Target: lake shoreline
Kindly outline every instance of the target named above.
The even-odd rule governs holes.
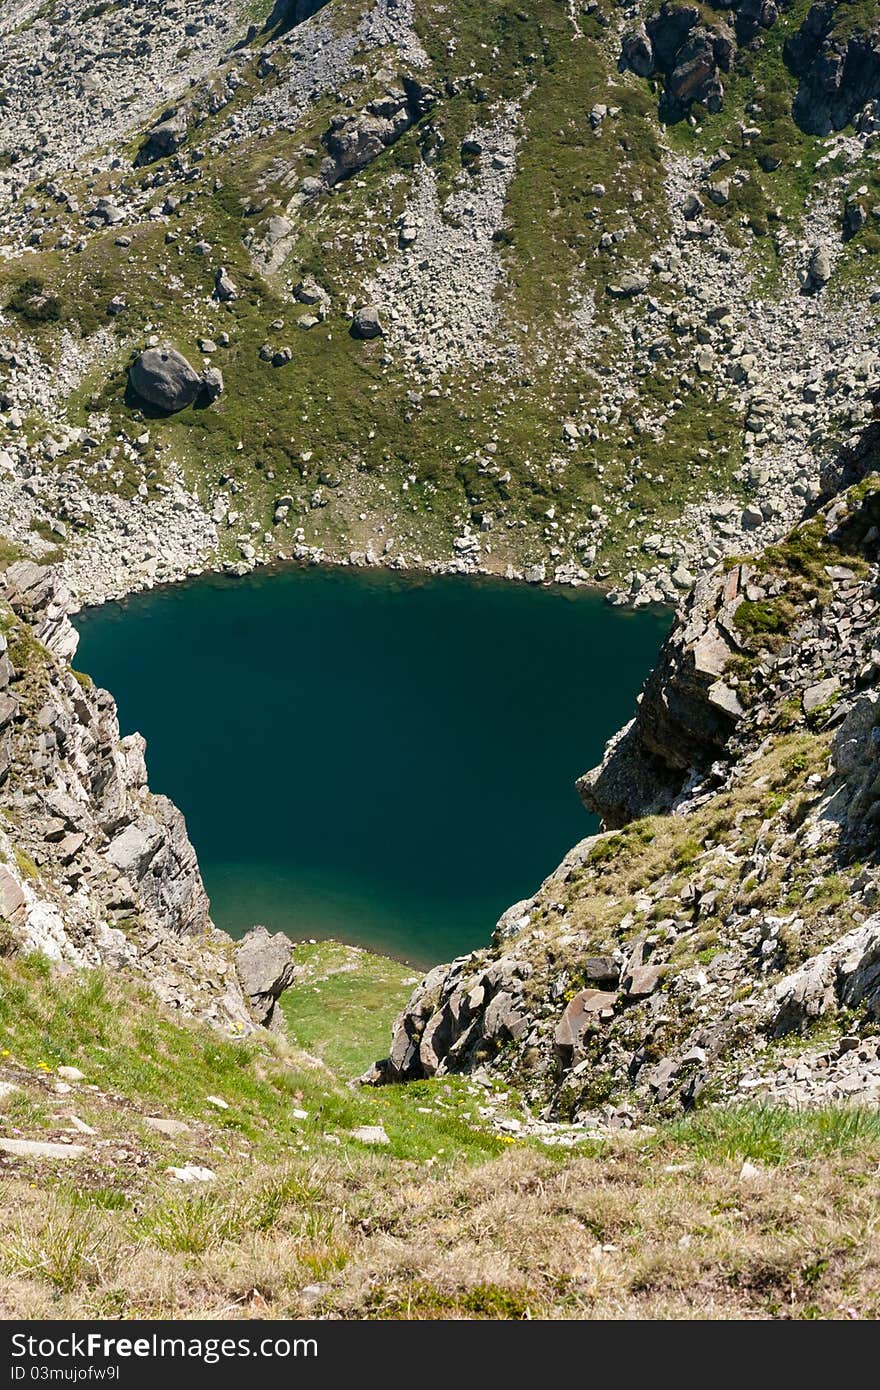
[[[525,572],[480,567],[466,566],[456,561],[404,565],[380,558],[371,562],[355,563],[346,558],[331,558],[312,553],[304,556],[278,554],[275,558],[250,562],[219,562],[181,571],[179,575],[158,581],[146,578],[117,593],[112,592],[89,598],[79,594],[70,610],[71,615],[93,612],[108,604],[125,604],[129,598],[147,593],[160,593],[178,590],[211,580],[243,581],[251,577],[272,577],[286,573],[318,569],[330,572],[399,576],[403,582],[425,583],[436,578],[460,579],[474,583],[497,582],[512,586],[564,594],[580,593],[609,600],[609,595],[616,592],[613,587],[594,580],[573,579],[569,580],[546,579],[537,581],[526,578]],[[622,612],[675,613],[675,604],[654,601],[637,603],[626,601],[609,605]]]
[[[511,584],[588,591],[602,596],[614,607],[637,610],[674,607],[689,591],[661,592],[649,578],[638,592],[616,587],[608,575],[590,573],[574,560],[555,565],[547,556],[521,567],[506,561],[486,564],[486,555],[459,554],[436,560],[377,553],[372,549],[329,552],[326,546],[310,545],[298,537],[269,554],[266,546],[243,548],[254,553],[224,559],[217,524],[206,512],[198,498],[178,478],[166,497],[147,506],[141,502],[133,512],[117,499],[104,500],[101,532],[72,540],[58,560],[72,597],[72,613],[123,600],[127,595],[171,587],[212,574],[240,577],[260,570],[273,573],[294,567],[405,573],[428,576],[459,575],[500,579]],[[39,548],[31,536],[26,546],[39,559]]]

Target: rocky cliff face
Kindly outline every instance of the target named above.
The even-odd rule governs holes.
[[[701,776],[723,751],[737,720],[743,712],[735,690],[723,678],[731,658],[744,648],[734,618],[743,596],[758,590],[748,582],[754,567],[744,564],[706,579],[692,592],[641,693],[637,716],[611,740],[602,764],[579,779],[578,789],[587,807],[597,813],[608,828],[618,828],[637,816],[667,811],[690,779]]]
[[[880,491],[873,472],[792,532],[781,545],[702,582],[683,611],[643,694],[637,717],[581,786],[613,827],[578,844],[532,898],[516,905],[499,921],[492,947],[430,972],[395,1025],[390,1055],[368,1079],[384,1082],[478,1068],[514,1077],[545,1116],[627,1124],[654,1108],[688,1107],[705,1091],[711,1098],[760,1095],[795,1104],[844,1096],[880,1099],[876,1021],[880,1014],[880,875],[877,834],[880,817],[880,589]]]
[[[854,0],[822,0],[812,6],[804,22],[786,44],[786,57],[800,81],[793,108],[796,119],[806,131],[823,135],[854,122],[866,129],[876,130],[877,124],[876,102],[880,96],[880,19],[873,5],[861,6]]]
[[[121,738],[113,699],[69,666],[78,640],[67,614],[70,597],[58,570],[19,560],[9,565],[0,579],[0,807],[0,913],[3,951],[39,950],[61,965],[100,965],[144,975],[165,1004],[227,1027],[250,1028],[251,1022],[233,964],[232,943],[211,925],[208,900],[181,813],[164,797],[149,792],[141,735]]]

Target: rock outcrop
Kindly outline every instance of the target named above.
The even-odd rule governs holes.
[[[149,132],[139,151],[135,162],[138,166],[148,164],[176,153],[186,139],[189,122],[189,113],[186,105],[167,110]]]
[[[141,735],[120,736],[113,698],[69,667],[78,639],[67,615],[70,597],[58,570],[22,560],[9,565],[0,579],[0,792],[7,815],[0,830],[0,907],[3,951],[38,950],[61,963],[124,969],[142,977],[168,1006],[228,1028],[247,1029],[252,1023],[232,962],[232,943],[211,924],[208,900],[182,815],[170,801],[149,791]]]
[[[513,1078],[544,1117],[628,1125],[653,1112],[691,1107],[708,1086],[715,1098],[765,1097],[796,1106],[851,1097],[880,1102],[880,1059],[873,1034],[880,1011],[880,750],[880,488],[873,474],[806,520],[775,550],[706,579],[685,607],[642,696],[637,716],[584,789],[615,830],[583,840],[536,892],[502,916],[490,947],[430,971],[394,1025],[390,1054],[362,1079],[375,1084],[473,1070]],[[784,1039],[792,1060],[768,1049],[770,1039]],[[813,1043],[809,1032],[819,1019],[826,1031]]]
[[[758,591],[750,582],[752,567],[743,563],[724,573],[712,575],[696,587],[665,644],[643,690],[635,718],[610,741],[601,765],[584,775],[577,784],[582,800],[610,828],[618,828],[637,816],[667,811],[689,782],[702,776],[722,753],[743,711],[734,688],[724,677],[732,657],[744,651],[743,635],[736,626],[735,614],[746,593]]]
[[[284,990],[292,984],[295,976],[292,942],[283,932],[269,933],[264,926],[256,926],[249,931],[235,948],[235,968],[256,1020],[267,1026],[272,1020],[276,1002]]]
[[[384,95],[371,101],[364,110],[356,114],[335,116],[322,138],[328,157],[322,162],[321,171],[325,183],[330,186],[362,170],[376,159],[434,107],[438,98],[433,89],[412,77],[405,77],[400,87],[390,87]]]
[[[785,43],[786,60],[800,81],[793,109],[795,118],[804,130],[814,134],[825,135],[853,123],[868,104],[880,98],[880,15],[851,16],[855,6],[834,0],[822,0],[811,7],[799,30]]]
[[[734,34],[722,20],[706,26],[700,6],[664,0],[659,12],[624,36],[621,60],[640,76],[648,77],[660,72],[665,78],[664,105],[671,118],[685,113],[693,102],[703,103],[711,111],[720,110],[724,92],[721,74],[731,70],[737,52]]]

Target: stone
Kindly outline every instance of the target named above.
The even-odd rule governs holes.
[[[210,402],[216,401],[224,390],[224,382],[222,372],[217,368],[212,366],[205,369],[202,376],[204,392]]]
[[[618,283],[606,285],[606,292],[610,297],[620,299],[630,299],[643,293],[647,288],[648,282],[646,277],[630,273],[621,277]]]
[[[293,224],[285,217],[278,215],[273,215],[269,220],[265,232],[265,239],[269,246],[275,246],[286,238],[293,230]]]
[[[529,1021],[521,999],[515,994],[501,990],[490,1002],[483,1015],[483,1033],[488,1038],[498,1038],[515,1041],[522,1036],[529,1026]]]
[[[85,1080],[85,1074],[79,1069],[73,1066],[66,1065],[57,1067],[57,1075],[67,1082],[80,1082]]]
[[[616,989],[620,975],[620,969],[619,965],[612,956],[592,956],[585,959],[581,964],[579,968],[583,978],[593,986],[600,989]]]
[[[82,1158],[88,1153],[88,1149],[81,1145],[16,1139],[0,1138],[0,1152],[23,1158],[40,1158],[64,1160]]]
[[[306,277],[294,286],[293,294],[298,302],[308,305],[319,304],[328,298],[327,294],[312,277]]]
[[[174,1180],[185,1183],[204,1183],[214,1181],[216,1176],[213,1170],[203,1166],[188,1163],[182,1167],[172,1166],[166,1167],[166,1173]]]
[[[4,866],[0,866],[0,916],[14,926],[20,926],[24,923],[27,913],[27,901],[21,887],[9,870]]]
[[[378,308],[373,305],[365,305],[358,309],[354,315],[351,329],[353,336],[363,339],[371,339],[381,336],[383,332]]]
[[[330,157],[326,171],[328,182],[332,184],[345,175],[358,171],[380,156],[394,138],[395,126],[392,120],[366,112],[358,115],[336,117],[322,139]]]
[[[176,413],[194,402],[202,388],[202,379],[183,355],[167,346],[147,349],[137,357],[129,370],[129,381],[136,395],[148,403],[168,413]]]
[[[740,700],[735,690],[724,682],[719,680],[714,682],[710,687],[707,693],[708,702],[715,708],[724,712],[734,719],[739,720],[745,712]]]
[[[591,1021],[611,1016],[617,1002],[617,992],[597,989],[587,989],[579,992],[569,1002],[555,1031],[556,1047],[563,1051],[575,1049],[584,1031]]]
[[[362,1143],[369,1145],[386,1145],[390,1143],[389,1137],[382,1125],[367,1125],[358,1127],[350,1131],[350,1137]]]
[[[653,47],[644,24],[640,22],[636,29],[627,34],[623,39],[622,52],[625,63],[639,76],[643,78],[651,77],[655,69],[655,59]]]
[[[691,221],[701,216],[704,210],[704,205],[702,201],[695,192],[690,191],[686,196],[682,204],[682,213],[686,221]]]
[[[96,1136],[98,1132],[97,1130],[80,1119],[75,1113],[71,1113],[69,1118],[73,1132],[92,1137]]]
[[[266,1024],[271,1020],[276,1000],[294,979],[293,943],[282,931],[271,935],[264,926],[256,926],[247,933],[236,948],[234,955],[235,966],[243,991],[248,998],[255,1016],[260,1023]]]
[[[856,774],[869,763],[871,741],[874,730],[877,725],[878,708],[878,694],[873,691],[865,691],[855,702],[841,725],[836,732],[832,744],[831,754],[835,769],[846,777]]]
[[[216,270],[214,276],[214,297],[221,302],[231,302],[238,298],[237,288],[224,267],[220,266]]]
[[[843,225],[845,233],[849,236],[854,236],[866,223],[868,214],[864,205],[855,199],[849,199],[845,205],[843,217]]]
[[[840,688],[838,677],[829,677],[807,688],[804,692],[802,698],[802,707],[805,715],[813,714],[817,709],[827,704]]]
[[[106,857],[123,873],[135,882],[143,878],[153,858],[160,848],[161,838],[158,828],[149,830],[136,824],[131,824],[121,831],[111,842],[106,852]]]
[[[818,245],[812,250],[807,269],[807,287],[817,291],[825,286],[831,278],[832,268],[829,250],[826,245]]]
[[[187,113],[182,107],[165,113],[159,123],[153,127],[137,155],[135,163],[140,166],[168,156],[175,153],[182,146],[187,134]]]
[[[802,1027],[806,1021],[834,1012],[838,1004],[854,1008],[865,1002],[871,1015],[876,1018],[880,1001],[880,916],[874,915],[854,930],[840,937],[775,986],[766,1010],[766,1020],[776,1037]]]
[[[150,1129],[167,1137],[175,1137],[192,1132],[191,1126],[182,1121],[172,1118],[145,1116],[143,1122]]]
[[[648,997],[657,987],[664,975],[664,966],[639,965],[631,970],[624,980],[624,988],[628,997],[636,999]]]

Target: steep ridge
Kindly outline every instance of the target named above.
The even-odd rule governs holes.
[[[113,699],[69,665],[78,641],[67,614],[70,596],[57,569],[18,559],[4,569],[0,594],[0,724],[0,953],[40,952],[62,967],[102,966],[145,979],[167,1007],[234,1031],[249,1031],[254,1025],[237,975],[232,941],[211,925],[208,900],[181,813],[167,798],[149,792],[144,761],[145,741],[137,734],[121,739]]]
[[[795,1105],[844,1097],[880,1098],[876,1023],[880,1006],[880,869],[877,862],[878,776],[878,547],[880,520],[875,429],[864,438],[865,479],[824,504],[778,546],[712,574],[697,586],[644,689],[636,719],[609,746],[603,765],[581,780],[585,799],[615,827],[579,843],[531,899],[511,907],[498,924],[491,948],[430,972],[395,1025],[390,1056],[367,1078],[381,1082],[478,1068],[516,1077],[547,1115],[629,1124],[653,1108],[691,1106],[695,1100],[764,1095]]]

